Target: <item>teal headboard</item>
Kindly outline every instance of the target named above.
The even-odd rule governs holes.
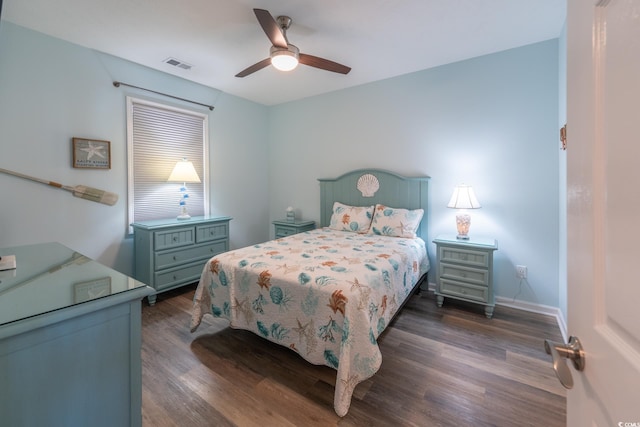
[[[417,233],[428,245],[427,233],[428,209],[428,176],[416,177],[405,177],[388,171],[376,169],[360,169],[345,174],[337,178],[331,179],[319,179],[320,189],[321,226],[328,226],[331,218],[333,203],[337,201],[351,206],[368,206],[378,204],[382,204],[390,207],[412,209],[424,208],[424,215]],[[379,187],[371,196],[365,195],[358,189],[360,180],[360,188],[366,191],[367,183],[370,177],[361,178],[370,174],[375,177],[372,191],[376,186],[376,179]]]

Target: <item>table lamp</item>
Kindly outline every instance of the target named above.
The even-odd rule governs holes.
[[[449,208],[453,208],[459,210],[456,216],[456,222],[458,234],[456,239],[469,240],[468,232],[470,227],[470,216],[465,209],[479,209],[481,206],[476,197],[472,187],[464,184],[460,184],[455,187],[453,194],[447,206]]]
[[[186,183],[200,183],[201,181],[192,163],[185,158],[181,159],[183,160],[177,162],[167,181],[168,182],[181,182],[182,186],[180,188],[181,195],[179,204],[180,206],[180,213],[177,217],[178,220],[184,220],[192,218],[188,213],[186,204],[186,200],[189,196],[187,192]]]

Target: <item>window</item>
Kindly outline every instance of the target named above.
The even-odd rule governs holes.
[[[189,197],[186,201],[190,216],[207,215],[209,210],[207,186],[208,178],[208,115],[127,96],[127,141],[128,163],[128,224],[138,221],[158,219],[175,218],[179,214],[181,197],[180,188],[183,184],[166,182],[176,163],[184,158],[192,162],[202,182],[186,184]],[[133,232],[129,226],[129,233]]]

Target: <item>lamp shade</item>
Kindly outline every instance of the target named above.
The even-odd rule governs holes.
[[[448,208],[463,209],[474,209],[481,208],[481,205],[476,197],[472,187],[464,184],[460,184],[455,187],[453,194],[447,206]]]
[[[170,182],[195,183],[200,183],[201,181],[194,167],[192,162],[183,159],[177,162],[167,181]]]

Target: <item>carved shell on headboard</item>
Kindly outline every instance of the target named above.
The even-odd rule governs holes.
[[[379,188],[379,183],[378,178],[371,174],[363,174],[358,180],[357,185],[357,189],[361,192],[363,197],[373,197]]]

